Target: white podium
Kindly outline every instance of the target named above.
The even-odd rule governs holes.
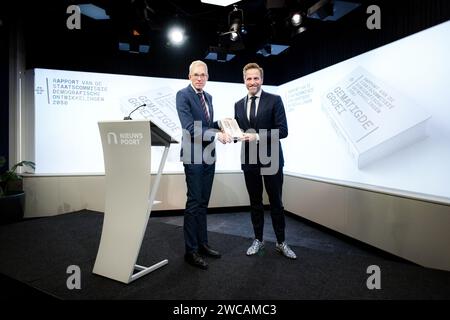
[[[99,121],[99,127],[103,149],[105,168],[105,209],[103,225],[100,243],[94,267],[93,273],[125,283],[129,283],[167,264],[168,260],[166,259],[149,267],[141,266],[136,264],[162,172],[171,143],[176,141],[161,129],[148,120]],[[151,146],[164,146],[164,151],[155,180],[151,185]]]

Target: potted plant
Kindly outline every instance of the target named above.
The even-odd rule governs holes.
[[[13,166],[10,170],[7,170],[0,175],[0,224],[5,224],[20,221],[23,219],[25,206],[25,194],[23,190],[22,177],[15,172],[19,166],[27,166],[33,169],[35,168],[35,163],[31,161],[21,161]],[[0,168],[4,166],[6,162],[5,157],[0,157]]]

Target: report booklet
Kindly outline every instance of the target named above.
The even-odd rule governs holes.
[[[234,119],[221,119],[223,120],[219,120],[219,125],[221,129],[235,140],[239,140],[243,136],[242,131],[239,126],[236,120]]]

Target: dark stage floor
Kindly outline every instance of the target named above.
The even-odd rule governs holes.
[[[249,258],[244,253],[251,243],[252,229],[248,213],[210,214],[208,218],[210,244],[222,252],[222,259],[208,259],[210,267],[207,271],[197,269],[185,263],[183,259],[184,248],[182,222],[182,216],[151,217],[141,248],[138,264],[151,265],[164,259],[169,259],[168,265],[127,285],[93,274],[92,271],[100,239],[103,214],[84,210],[79,212],[52,217],[35,219],[0,227],[0,270],[2,287],[7,289],[1,291],[2,298],[12,298],[21,296],[36,297],[52,297],[60,299],[169,300],[323,300],[334,299],[359,300],[450,299],[450,272],[427,269],[395,257],[297,218],[287,217],[287,240],[298,256],[297,261],[288,260],[275,251],[274,236],[269,216],[267,216],[265,233],[266,247],[263,253]],[[69,275],[66,271],[70,265],[79,266],[81,271],[81,289],[68,290],[66,283]],[[377,265],[381,270],[380,289],[369,290],[366,284],[369,277],[367,267]]]

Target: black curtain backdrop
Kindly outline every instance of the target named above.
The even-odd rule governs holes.
[[[8,155],[9,117],[8,107],[9,103],[9,66],[8,62],[9,54],[9,36],[8,31],[9,27],[8,22],[3,16],[0,16],[0,86],[0,156],[4,156],[8,159]],[[4,167],[0,168],[0,173],[5,171],[9,165],[7,163]]]
[[[231,61],[224,63],[208,61],[211,81],[242,82],[242,69],[245,64],[253,61],[259,63],[265,70],[265,84],[278,85],[322,69],[443,22],[450,20],[450,0],[375,0],[371,1],[361,0],[362,5],[349,14],[334,22],[322,23],[317,22],[308,30],[300,35],[295,43],[285,52],[277,56],[264,57],[253,52],[239,54]],[[113,28],[106,21],[104,25],[93,25],[89,19],[83,19],[82,30],[68,30],[65,26],[66,16],[60,14],[51,19],[44,19],[39,15],[42,5],[25,14],[26,28],[27,68],[47,68],[174,78],[187,78],[187,69],[190,62],[195,59],[205,59],[205,47],[199,44],[209,35],[209,30],[191,30],[190,37],[185,47],[176,49],[172,48],[163,49],[154,42],[148,55],[140,55],[121,52],[117,49],[117,37]],[[381,30],[368,30],[366,22],[370,15],[366,12],[368,5],[378,5],[381,10]],[[64,3],[51,8],[45,7],[46,15],[50,9],[56,13],[65,12]],[[165,33],[161,32],[160,41],[164,42]]]

